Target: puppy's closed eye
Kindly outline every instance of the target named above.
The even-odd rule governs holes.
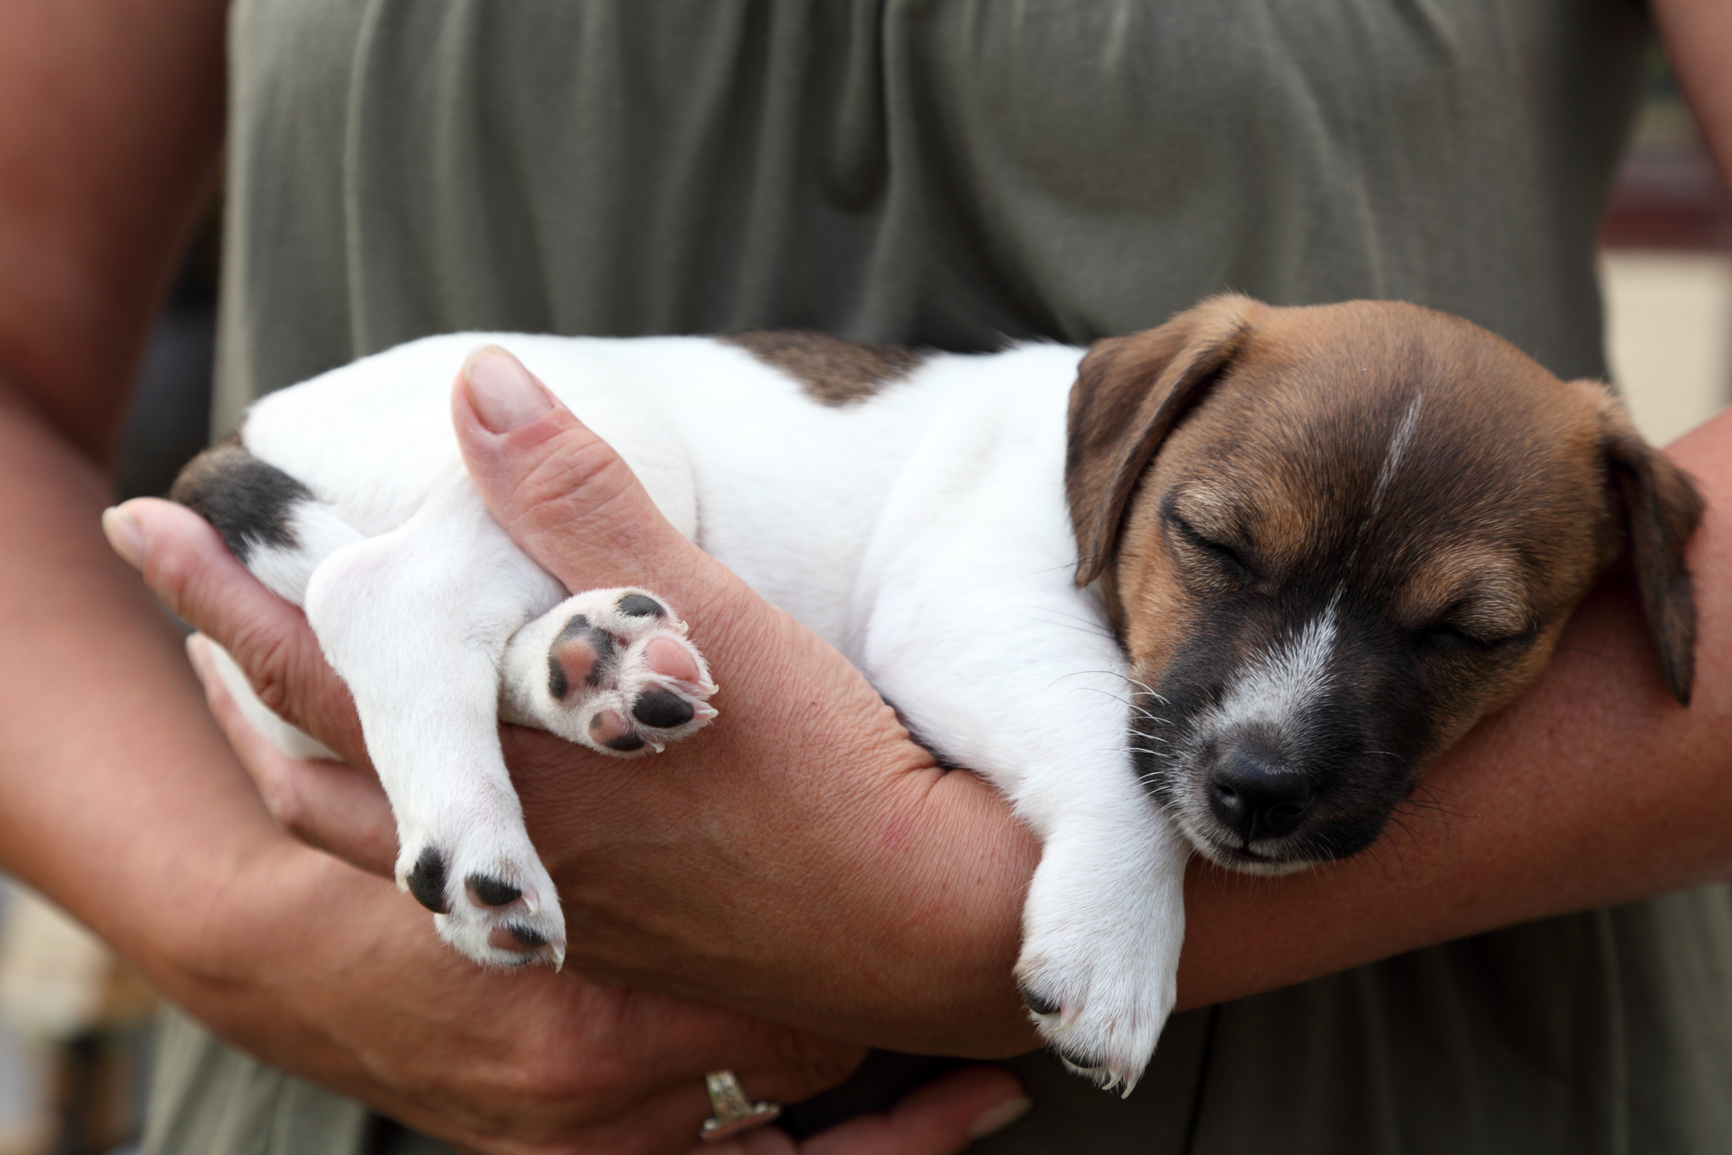
[[[1240,533],[1216,523],[1220,519],[1194,512],[1188,518],[1175,499],[1169,498],[1162,511],[1169,542],[1182,567],[1196,580],[1209,587],[1209,592],[1229,592],[1250,584],[1258,577],[1250,549]]]
[[[1515,589],[1513,581],[1500,574],[1488,563],[1493,572],[1481,580],[1471,583],[1443,610],[1432,615],[1416,632],[1416,642],[1423,651],[1438,655],[1473,653],[1488,655],[1516,651],[1537,639],[1541,630],[1527,602]]]
[[[1418,633],[1416,641],[1419,648],[1428,655],[1439,656],[1453,656],[1465,653],[1488,653],[1513,639],[1505,638],[1488,639],[1473,630],[1448,622],[1441,622],[1427,627]]]

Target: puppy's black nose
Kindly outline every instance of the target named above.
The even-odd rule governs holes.
[[[1215,816],[1247,842],[1262,838],[1283,837],[1297,828],[1311,808],[1314,793],[1306,777],[1254,747],[1238,746],[1228,751],[1210,772],[1207,785],[1208,800]]]

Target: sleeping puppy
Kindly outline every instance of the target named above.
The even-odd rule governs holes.
[[[715,722],[714,685],[675,608],[649,589],[568,592],[530,562],[489,517],[466,477],[444,406],[450,381],[477,345],[502,345],[623,456],[675,526],[847,655],[942,758],[990,777],[1045,846],[1027,898],[1017,979],[1038,1030],[1076,1070],[1129,1093],[1174,1002],[1185,862],[1193,849],[1233,869],[1279,874],[1366,849],[1436,756],[1538,677],[1570,612],[1609,561],[1629,552],[1671,692],[1689,699],[1694,613],[1682,553],[1702,506],[1688,479],[1640,439],[1604,385],[1559,381],[1505,342],[1462,320],[1411,306],[1373,302],[1285,310],[1223,295],[1152,331],[1080,348],[1031,344],[993,355],[920,354],[799,333],[615,340],[472,334],[425,338],[258,401],[238,436],[189,465],[173,495],[211,520],[252,573],[305,611],[332,665],[352,689],[367,743],[399,823],[398,883],[434,912],[440,935],[472,959],[495,964],[562,961],[566,940],[556,892],[530,844],[500,753],[495,717],[542,727],[607,754],[642,755]],[[291,753],[319,750],[262,708],[231,664],[235,695]]]

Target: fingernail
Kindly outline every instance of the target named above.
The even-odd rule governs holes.
[[[471,403],[483,424],[494,433],[503,434],[525,425],[548,411],[552,406],[545,393],[533,380],[517,359],[496,346],[486,346],[469,355],[462,370]]]
[[[987,1109],[977,1116],[968,1129],[968,1137],[971,1141],[980,1139],[1000,1131],[1025,1115],[1032,1106],[1032,1100],[1024,1096],[1019,1096],[1001,1102]]]
[[[147,540],[141,526],[127,513],[118,507],[110,507],[103,512],[101,519],[102,528],[108,541],[117,554],[135,569],[142,570],[147,548]]]

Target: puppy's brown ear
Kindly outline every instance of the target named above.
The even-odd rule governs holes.
[[[1112,559],[1126,512],[1140,477],[1171,428],[1206,387],[1247,343],[1262,304],[1241,295],[1214,296],[1156,329],[1094,343],[1080,364],[1069,407],[1066,477],[1067,496],[1079,545],[1078,586],[1096,580]]]
[[[1639,435],[1621,404],[1598,382],[1577,382],[1597,392],[1608,483],[1621,496],[1628,546],[1644,609],[1669,689],[1680,704],[1689,705],[1693,681],[1695,630],[1695,611],[1691,579],[1684,560],[1685,545],[1701,519],[1705,504],[1689,477]]]

